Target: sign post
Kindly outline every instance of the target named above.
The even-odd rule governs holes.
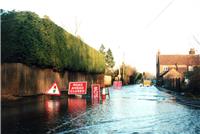
[[[87,82],[69,82],[69,86],[68,93],[70,95],[74,94],[72,95],[80,95],[87,94]]]

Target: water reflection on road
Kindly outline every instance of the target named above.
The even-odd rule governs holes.
[[[2,133],[74,133],[125,133],[195,133],[200,133],[200,109],[183,105],[178,102],[174,96],[160,91],[154,87],[141,87],[138,85],[133,86],[126,86],[119,90],[110,88],[110,98],[99,102],[97,101],[91,102],[90,99],[70,97],[68,100],[66,94],[59,97],[40,96],[22,100],[13,104],[2,104]]]

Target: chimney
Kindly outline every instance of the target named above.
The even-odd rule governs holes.
[[[157,55],[159,56],[160,54],[160,50],[158,49]]]
[[[193,48],[191,48],[189,52],[190,55],[195,55],[195,49]]]

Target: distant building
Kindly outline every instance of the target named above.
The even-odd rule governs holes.
[[[188,71],[193,71],[193,68],[196,66],[200,66],[200,55],[195,54],[195,50],[191,48],[188,55],[161,55],[159,51],[158,51],[156,59],[157,60],[156,65],[156,74],[157,80],[159,83],[170,87],[175,86],[176,88],[177,84],[177,83],[176,82],[178,78],[179,82],[184,79],[184,73]],[[176,83],[176,84],[172,84],[175,83]]]

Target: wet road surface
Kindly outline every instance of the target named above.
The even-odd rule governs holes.
[[[132,86],[125,86],[121,89],[116,89],[110,88],[110,97],[105,100],[97,101],[92,101],[89,99],[72,97],[68,98],[64,95],[57,97],[41,96],[28,98],[12,103],[2,104],[1,119],[1,132],[11,134],[18,133],[23,134],[34,133],[32,134],[45,133],[61,133],[59,134],[67,133],[100,134],[107,133],[111,134],[115,133],[126,134],[188,134],[200,134],[200,107],[187,106],[177,100],[176,97],[167,93],[160,91],[155,87],[141,87],[137,84]]]

